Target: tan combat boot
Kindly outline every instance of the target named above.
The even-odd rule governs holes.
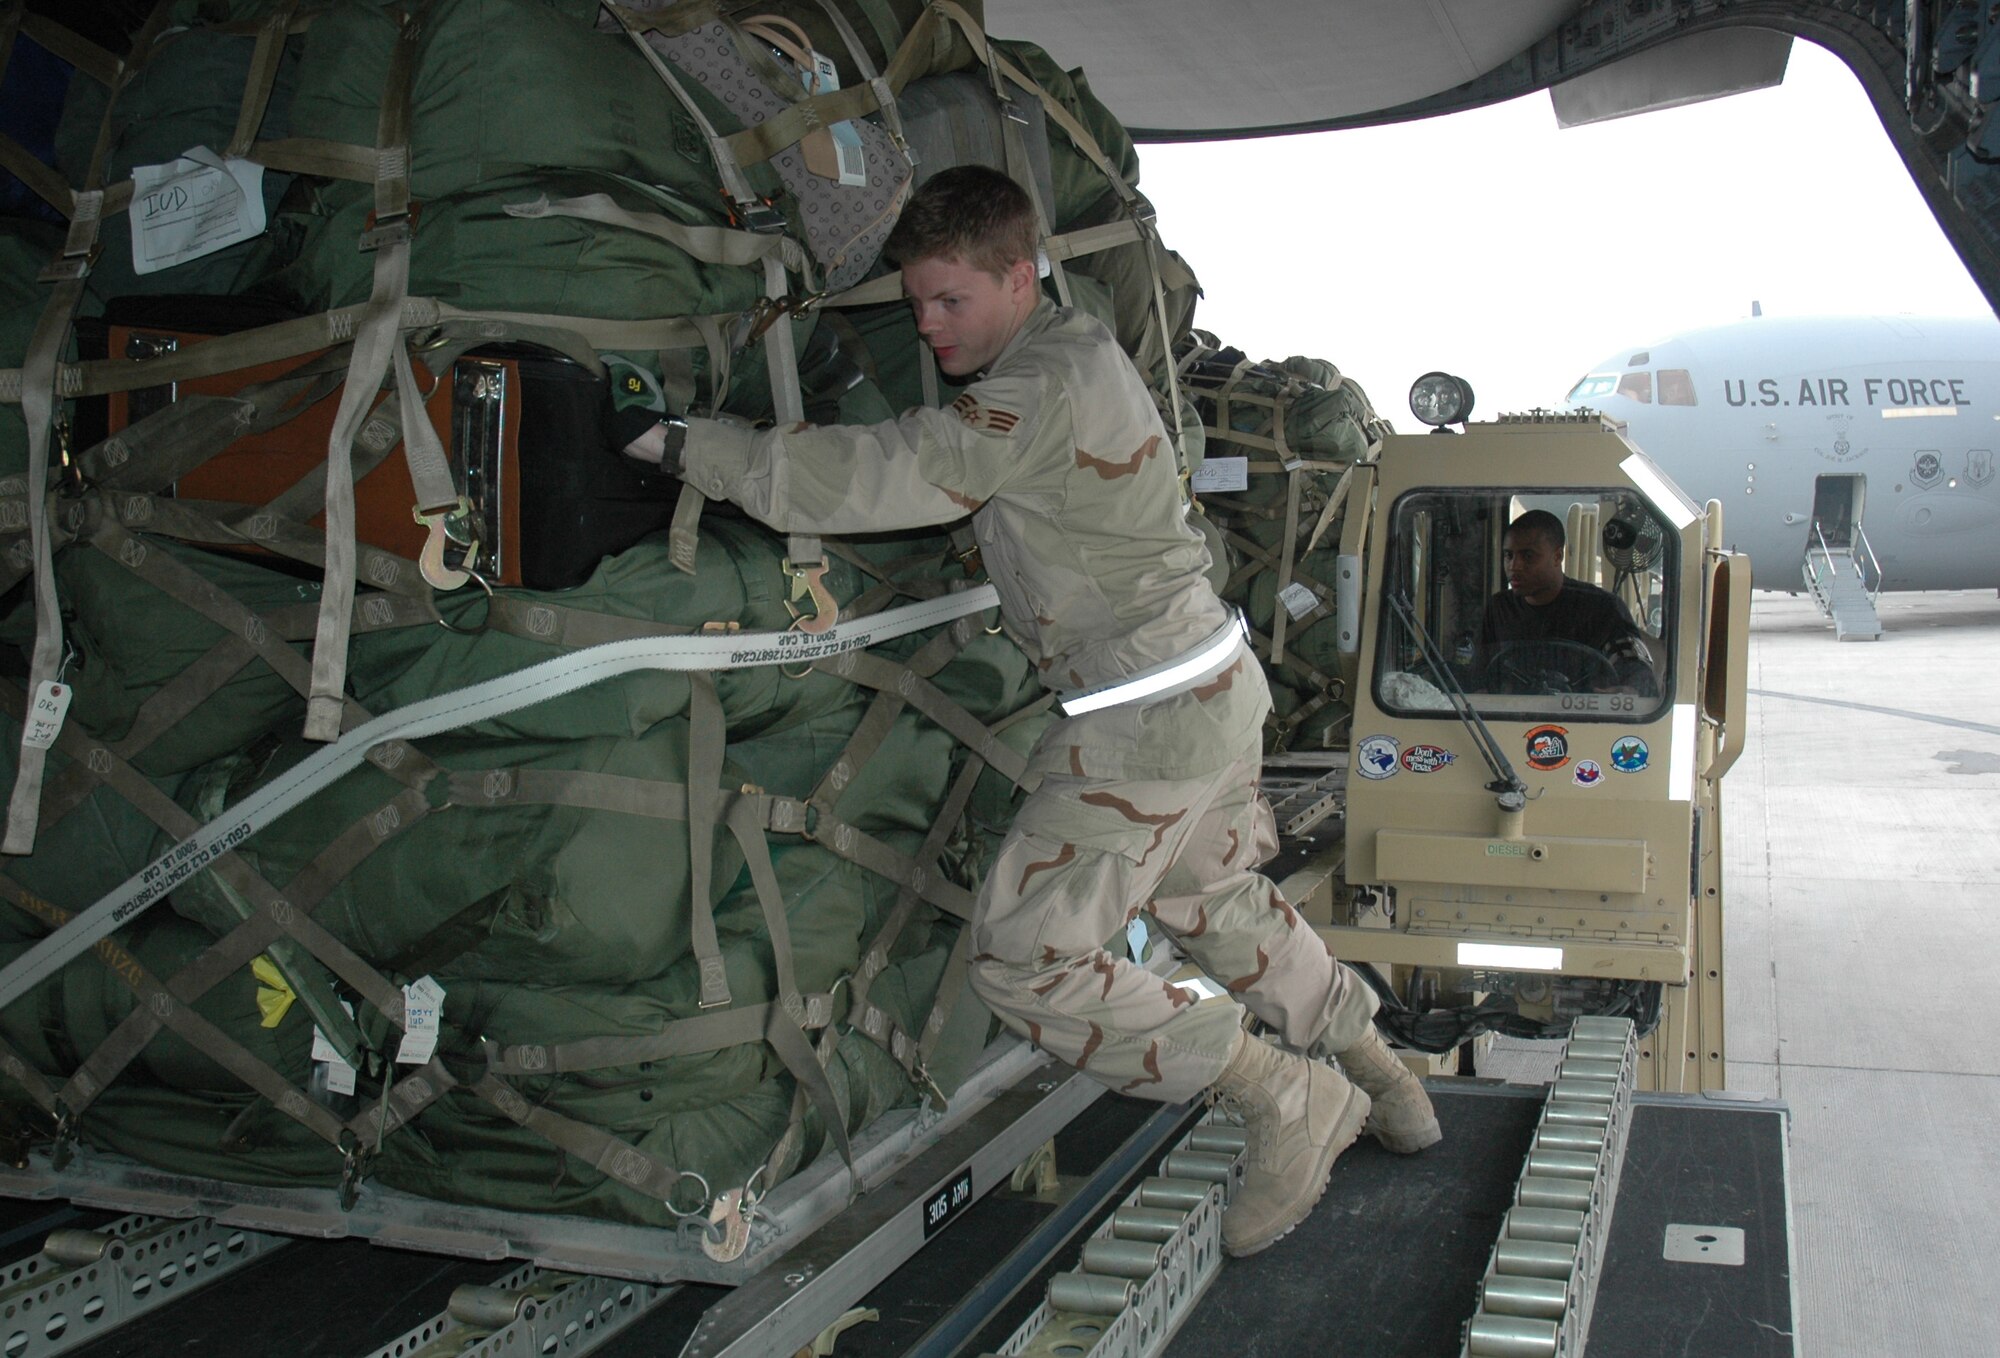
[[[1385,1148],[1399,1154],[1413,1153],[1440,1141],[1443,1134],[1430,1101],[1419,1080],[1389,1048],[1372,1024],[1354,1046],[1333,1055],[1350,1082],[1368,1094],[1372,1106],[1365,1130],[1376,1137]]]
[[[1246,1177],[1223,1216],[1222,1231],[1226,1251],[1236,1258],[1254,1254],[1284,1236],[1309,1214],[1324,1190],[1335,1158],[1356,1140],[1367,1117],[1371,1100],[1329,1065],[1284,1051],[1245,1033],[1214,1087],[1220,1103],[1243,1119],[1248,1133]]]

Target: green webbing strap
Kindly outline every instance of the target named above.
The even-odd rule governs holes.
[[[201,657],[160,687],[141,704],[125,736],[109,747],[122,759],[133,760],[163,734],[179,725],[256,657],[255,649],[240,637],[232,634],[223,636]]]
[[[54,682],[63,654],[60,606],[55,587],[46,495],[50,480],[50,437],[58,412],[56,402],[57,369],[97,251],[104,195],[102,189],[118,95],[142,67],[170,12],[171,0],[159,0],[136,36],[132,55],[120,68],[107,100],[83,190],[77,193],[62,254],[43,271],[41,280],[55,285],[31,335],[22,370],[20,397],[28,439],[27,528],[34,583],[35,637],[30,660],[30,693]],[[24,725],[0,853],[25,855],[33,851],[37,831],[39,788],[46,761],[46,746],[29,743]]]
[[[686,821],[688,817],[687,786],[589,770],[558,770],[531,768],[494,768],[448,771],[447,804],[471,808],[531,805],[562,806],[594,811],[619,813],[659,820]],[[391,970],[409,971],[398,965]]]
[[[529,596],[496,593],[490,602],[487,628],[566,649],[579,649],[608,642],[640,638],[689,635],[694,629],[684,625],[622,616],[552,603],[548,594]]]
[[[598,193],[551,201],[545,193],[525,202],[504,205],[503,211],[511,218],[526,219],[565,217],[604,223],[660,239],[699,261],[713,265],[750,266],[776,255],[791,272],[800,273],[808,266],[804,247],[790,236],[710,226],[690,226],[657,213],[639,213],[621,207],[607,194]]]
[[[898,891],[897,899],[874,938],[867,944],[853,982],[848,1019],[851,1024],[889,1051],[913,1080],[926,1079],[918,1044],[903,1034],[887,1013],[868,1001],[873,982],[887,966],[891,951],[913,913],[919,897],[917,891],[907,887]],[[952,786],[915,859],[934,873],[945,847],[956,828],[985,765],[976,756],[967,760]],[[953,973],[949,965],[939,995],[941,999]]]
[[[492,1073],[485,1074],[469,1088],[507,1118],[612,1179],[648,1197],[669,1205],[674,1188],[685,1175],[649,1153],[596,1127],[571,1119],[530,1103],[521,1093]]]
[[[1227,529],[1222,532],[1226,540],[1249,559],[1230,578],[1225,588],[1234,589],[1264,569],[1279,569],[1282,561],[1271,550],[1232,529]],[[1319,600],[1319,607],[1324,608],[1334,592],[1314,575],[1295,565],[1291,579],[1308,587]],[[1302,632],[1330,614],[1330,610],[1319,614],[1297,630]],[[1281,657],[1272,664],[1288,663],[1288,658]],[[1279,612],[1286,612],[1280,603]]]
[[[615,1068],[709,1052],[762,1040],[775,1004],[765,1002],[700,1013],[669,1021],[659,1031],[642,1035],[589,1037],[559,1044],[525,1044],[488,1047],[488,1068],[497,1075],[550,1075]],[[803,997],[808,1027],[823,1028],[832,1020],[832,996],[817,993]]]
[[[137,1002],[133,1011],[67,1082],[60,1097],[76,1113],[87,1107],[118,1072],[101,1075],[100,1056],[117,1059],[120,1070],[153,1035],[149,1031],[132,1047],[130,1039],[141,1027],[165,1025],[249,1087],[270,1100],[283,1113],[332,1144],[339,1144],[340,1121],[198,1013],[188,996],[160,982],[114,938],[107,936],[93,946],[105,966],[134,992]],[[275,925],[262,916],[206,950],[197,964],[212,958],[232,962],[229,971],[244,965],[278,933]],[[14,902],[55,929],[68,922],[71,913],[22,891]]]
[[[919,1042],[920,1065],[935,1086],[934,1074],[940,1070],[940,1056],[948,1052],[964,1052],[968,1060],[984,1047],[992,1013],[971,992],[969,968],[973,931],[969,925],[962,927],[944,968],[939,989]]]
[[[853,1166],[843,1109],[827,1077],[825,1067],[804,1034],[810,1026],[806,1002],[798,990],[785,903],[763,831],[760,805],[754,796],[740,795],[732,798],[725,822],[741,846],[771,946],[777,999],[768,1015],[765,1035],[807,1099],[817,1107],[846,1165]],[[795,1097],[794,1119],[799,1114]]]
[[[794,95],[793,90],[802,90],[801,82],[791,80],[792,91],[769,79],[765,82],[778,95],[795,100],[789,107],[722,139],[739,167],[765,162],[820,128],[868,116],[881,108],[882,87],[870,81],[811,96]],[[738,46],[740,54],[754,54],[756,49],[747,43]],[[748,56],[747,62],[754,70],[759,64],[753,55]]]
[[[962,921],[970,919],[975,899],[970,891],[927,870],[914,859],[825,810],[796,799],[767,795],[755,799],[765,812],[765,827],[775,832],[802,835],[843,858],[892,882],[916,891],[926,902]]]
[[[433,538],[442,538],[442,518],[458,498],[440,446],[425,414],[399,328],[407,292],[410,243],[410,96],[424,0],[412,0],[417,9],[404,13],[390,61],[378,123],[374,229],[364,234],[362,247],[376,250],[373,291],[358,326],[346,379],[328,441],[325,516],[326,559],[319,625],[312,652],[312,670],[303,735],[310,741],[331,742],[340,736],[351,611],[355,586],[355,519],[353,442],[383,381],[393,372],[402,403],[404,444],[419,512],[430,516]],[[442,575],[430,583],[445,586]]]
[[[1354,469],[1351,463],[1342,472],[1319,515],[1303,550],[1309,554],[1316,549],[1322,537],[1339,513],[1344,509],[1354,477]]]
[[[442,618],[427,590],[422,597],[370,591],[357,597],[351,628],[357,634],[415,626],[437,625]],[[261,615],[274,632],[287,641],[309,640],[316,628],[317,604],[301,603],[272,609]]]
[[[880,50],[887,54],[896,54],[904,37],[901,21],[885,0],[852,0],[875,34]],[[823,0],[822,7],[832,14],[838,14],[839,10],[828,0]]]
[[[744,175],[729,141],[721,136],[682,84],[674,70],[646,40],[642,28],[653,28],[667,32],[648,17],[637,15],[621,6],[604,0],[602,7],[612,15],[708,142],[714,164],[725,195],[740,212],[762,204]]]
[[[370,184],[375,183],[378,161],[374,148],[318,138],[291,137],[254,142],[249,149],[250,158],[272,170]]]
[[[260,507],[153,496],[110,494],[83,503],[111,522],[186,541],[230,547],[253,546],[314,566],[324,565],[326,550],[322,535],[300,522],[283,518]],[[413,561],[364,543],[356,544],[357,574],[379,589],[428,600],[431,592]],[[311,639],[317,627],[301,639]]]
[[[699,1007],[706,1009],[730,1005],[731,997],[714,924],[712,899],[713,843],[722,811],[721,778],[727,729],[711,673],[696,671],[689,674],[687,822],[689,834],[689,885],[691,916],[691,945],[699,966]]]
[[[0,1041],[0,1072],[15,1082],[39,1108],[52,1115],[56,1115],[56,1092],[40,1074],[8,1044]],[[6,878],[0,878],[0,882],[7,882]]]
[[[230,157],[243,157],[249,153],[264,119],[282,61],[292,19],[299,0],[281,0],[262,20],[251,57],[237,124],[223,154]]]
[[[116,89],[125,65],[118,57],[44,15],[24,11],[19,18],[19,30],[50,52],[109,89]],[[135,43],[135,51],[145,51]]]
[[[1293,571],[1297,554],[1299,509],[1304,473],[1295,469],[1287,475],[1284,522],[1278,576],[1276,583],[1277,605],[1274,609],[1271,648],[1271,664],[1283,664],[1286,634],[1291,615],[1283,596],[1293,582]],[[1282,443],[1282,426],[1278,427],[1278,439]]]
[[[813,663],[816,667],[856,684],[884,692],[894,689],[906,701],[1018,786],[1027,776],[1026,758],[996,740],[986,727],[928,681],[901,665],[858,650]]]
[[[877,689],[870,707],[847,740],[839,756],[817,780],[807,799],[818,810],[832,815],[837,802],[857,772],[875,757],[906,703],[901,694],[885,689]],[[941,669],[963,647],[966,639],[955,624],[929,640],[911,656],[907,665],[912,672],[926,678]]]
[[[689,574],[695,573],[699,547],[699,521],[707,502],[706,497],[689,482],[682,481],[669,527],[669,561],[676,569]]]
[[[818,7],[834,28],[863,82],[874,88],[883,123],[898,148],[907,151],[904,129],[895,98],[895,92],[877,70],[861,39],[841,7],[832,0],[816,0]],[[901,44],[895,36],[883,36],[877,28],[883,51],[893,57]],[[871,12],[866,15],[872,26],[879,16]]]
[[[77,459],[88,481],[105,489],[154,491],[167,487],[223,450],[238,438],[267,431],[283,424],[338,385],[339,376],[323,373],[262,383],[231,397],[189,392],[84,451]]]
[[[377,1154],[388,1136],[415,1120],[420,1113],[459,1085],[439,1057],[434,1056],[429,1062],[388,1085],[382,1098],[371,1103],[344,1125],[362,1144],[366,1156]]]
[[[91,544],[142,577],[150,584],[251,645],[274,673],[303,694],[308,671],[304,659],[282,641],[262,618],[193,569],[129,535],[115,523],[100,523],[92,535]],[[421,786],[437,773],[436,766],[401,739],[374,746],[365,757],[377,768],[409,786]],[[369,716],[358,704],[349,700],[346,723],[355,726]],[[57,744],[70,734],[67,728]]]
[[[29,152],[10,136],[0,134],[0,167],[12,174],[47,204],[67,219],[73,215],[77,206],[76,196],[67,183],[57,172]]]

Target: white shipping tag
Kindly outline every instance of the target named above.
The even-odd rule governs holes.
[[[338,1094],[353,1094],[356,1087],[355,1070],[341,1056],[319,1027],[315,1024],[309,1058],[326,1066],[326,1084],[329,1091]],[[352,1006],[343,1001],[341,1006],[352,1017]]]
[[[264,167],[248,159],[222,157],[205,147],[194,147],[174,162],[133,167],[133,198],[129,208],[134,273],[147,275],[218,251],[261,234],[267,226],[262,187]]]
[[[1195,493],[1215,493],[1246,490],[1248,486],[1248,458],[1244,456],[1208,457],[1191,475],[1190,488]]]
[[[37,688],[34,700],[28,713],[22,737],[22,744],[27,747],[46,749],[52,745],[59,733],[72,699],[73,688],[53,681],[45,681]]]
[[[326,1087],[331,1094],[352,1095],[356,1090],[356,1074],[355,1069],[336,1057],[324,1063],[326,1078]]]
[[[861,187],[867,185],[866,160],[860,134],[851,121],[842,121],[831,126],[830,131],[834,146],[838,170],[837,182],[844,186]],[[815,50],[812,54],[814,72],[809,81],[809,93],[817,94],[830,92],[840,89],[837,69],[831,58]]]
[[[405,1013],[405,1031],[395,1058],[398,1064],[424,1064],[430,1060],[438,1042],[444,989],[428,975],[404,987]]]
[[[1315,609],[1319,602],[1317,595],[1308,587],[1300,582],[1294,581],[1277,594],[1278,600],[1283,604],[1292,620],[1297,621]]]

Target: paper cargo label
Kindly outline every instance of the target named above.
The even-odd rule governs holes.
[[[133,197],[128,213],[131,223],[133,268],[136,274],[149,274],[216,252],[262,233],[267,228],[262,186],[264,167],[250,160],[222,157],[202,146],[167,164],[133,167]]]
[[[1243,456],[1219,456],[1205,458],[1200,467],[1193,472],[1190,479],[1190,488],[1195,493],[1218,493],[1247,490],[1248,484],[1248,458]]]

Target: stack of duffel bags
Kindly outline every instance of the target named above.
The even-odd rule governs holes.
[[[890,681],[771,666],[697,676],[645,670],[383,753],[306,800],[0,1014],[0,1092],[40,1130],[176,1170],[241,1183],[351,1186],[356,1177],[452,1201],[668,1224],[729,1186],[765,1190],[885,1112],[956,1088],[995,1030],[957,974],[961,916],[1012,814],[1021,759],[1048,720],[1030,665],[981,615],[871,649]],[[994,43],[907,0],[842,7],[853,47],[817,3],[759,3],[755,30],[833,54],[843,89],[894,74],[909,142],[927,150],[913,175],[881,113],[864,120],[874,219],[822,194],[799,146],[742,166],[732,195],[714,147],[772,101],[731,94],[729,65],[656,71],[713,12],[642,4],[615,18],[586,0],[432,0],[409,55],[410,296],[505,320],[495,332],[592,369],[605,348],[692,407],[762,420],[779,408],[765,329],[788,326],[810,418],[873,421],[926,398],[925,355],[894,292],[840,310],[770,306],[767,269],[683,250],[689,232],[776,225],[791,243],[787,287],[829,292],[887,272],[873,257],[910,183],[956,159],[1006,164],[1004,119],[982,51],[1032,78],[1051,98],[1010,90],[1035,132],[1022,163],[1057,234],[1146,215],[1132,143],[1082,81],[1027,43]],[[131,495],[91,479],[109,460],[91,400],[58,402],[75,442],[51,520],[72,706],[45,770],[36,850],[0,866],[0,960],[12,960],[186,836],[309,757],[303,693],[322,588],[311,561],[226,549],[226,534],[181,533],[169,489]],[[265,233],[154,274],[134,271],[124,219],[107,220],[79,314],[87,320],[146,297],[149,318],[205,297],[259,319],[324,312],[369,298],[376,187],[320,143],[372,148],[405,15],[397,4],[177,0],[138,75],[116,93],[79,71],[56,139],[55,171],[81,186],[106,128],[103,185],[201,146],[267,152]],[[791,627],[785,542],[721,506],[707,506],[689,563],[666,535],[670,497],[645,535],[615,544],[582,582],[417,596],[361,582],[344,670],[352,712],[380,714],[549,659],[593,638]],[[1152,238],[1068,260],[1064,288],[1111,323],[1168,400],[1170,354],[1192,311],[1193,277]],[[902,536],[835,545],[825,585],[844,608],[866,611],[969,584],[944,537]],[[9,563],[4,638],[23,658],[0,683],[10,784],[36,622],[24,534],[26,442],[17,407],[0,405],[0,557]],[[62,244],[58,227],[0,223],[0,366],[18,366],[50,290],[35,275]],[[427,975],[444,993],[431,1063],[396,1065],[401,1033],[380,1002]],[[680,1025],[754,1007],[786,1009],[804,1041],[673,1042]],[[171,988],[223,1041],[169,1024],[113,1061],[104,1043],[151,1022],[139,979]],[[557,1124],[589,1128],[688,1178],[655,1194]],[[657,349],[592,343],[615,326],[699,319],[700,337]],[[235,957],[274,899],[302,904],[313,928]],[[770,808],[805,803],[822,825],[806,836]],[[802,45],[779,42],[748,63],[755,74]],[[768,824],[740,824],[724,807],[756,804]],[[329,1137],[327,1112],[361,1139]],[[575,457],[611,456],[580,435]]]
[[[1273,707],[1266,731],[1266,751],[1344,749],[1351,735],[1346,688],[1357,676],[1344,673],[1335,623],[1337,563],[1347,516],[1344,473],[1357,461],[1372,455],[1392,426],[1376,412],[1363,388],[1328,361],[1300,356],[1258,363],[1201,330],[1183,337],[1178,361],[1203,424],[1203,460],[1239,460],[1231,489],[1206,491],[1198,496],[1206,521],[1224,542],[1230,565],[1220,593],[1243,612],[1272,685]]]

